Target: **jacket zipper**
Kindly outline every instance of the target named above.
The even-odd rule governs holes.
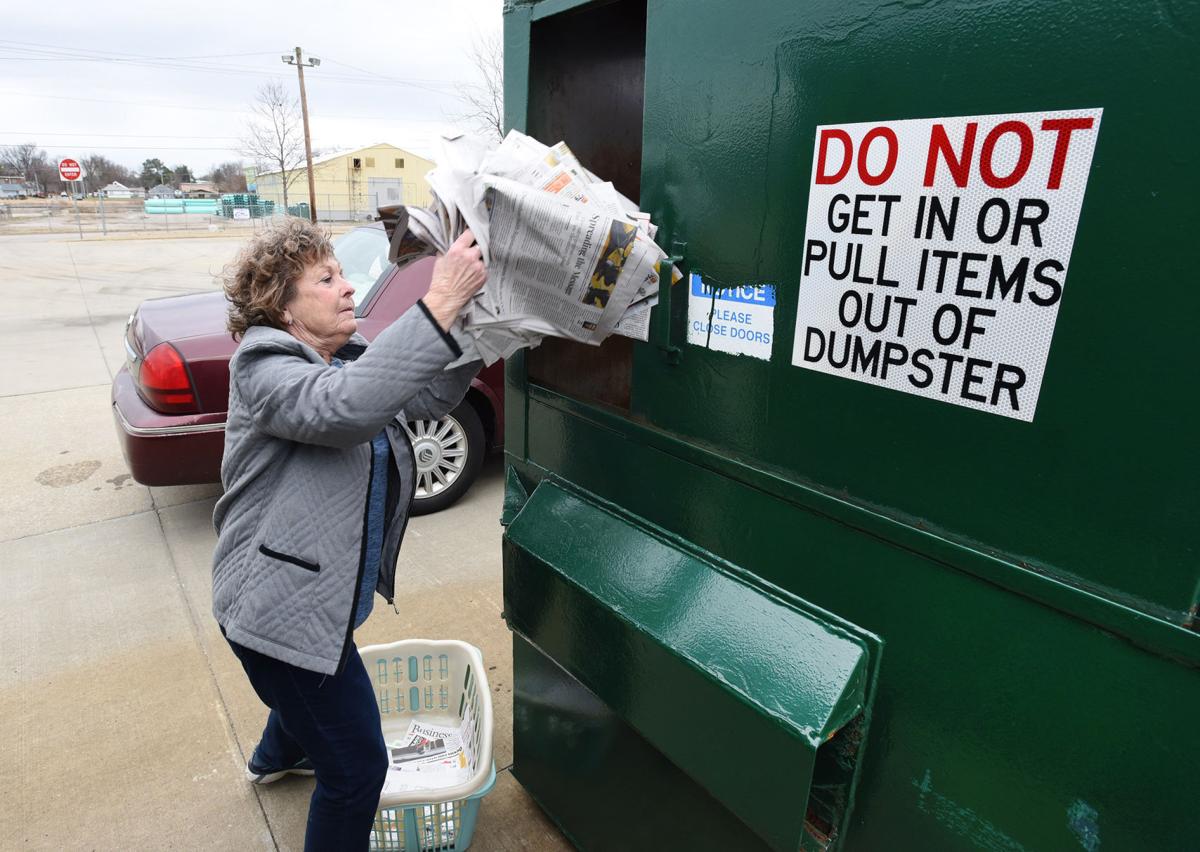
[[[409,449],[410,464],[412,469],[412,483],[413,487],[408,506],[406,507],[404,520],[398,540],[397,560],[399,553],[399,546],[402,546],[403,539],[411,514],[411,508],[415,498],[415,492],[417,488],[417,471],[415,461],[415,451],[405,431],[401,429],[402,436]],[[395,592],[395,577],[396,569],[393,567],[392,588],[392,597],[387,600],[388,604],[392,606],[395,612],[399,614],[394,602]]]
[[[346,664],[348,651],[352,640],[354,623],[365,567],[370,507],[371,489],[369,483],[364,501],[364,506],[360,556],[351,608],[349,612],[345,638],[336,675],[340,675]],[[374,470],[375,447],[373,442],[369,442],[370,454],[368,483]]]

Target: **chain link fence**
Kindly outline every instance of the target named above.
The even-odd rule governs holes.
[[[153,201],[148,206],[144,199],[110,199],[88,198],[76,201],[68,198],[20,199],[0,199],[0,235],[43,234],[83,237],[118,235],[183,233],[188,232],[254,232],[275,216],[290,215],[310,218],[308,195],[289,194],[287,211],[282,205],[263,200],[251,201],[244,195],[237,198],[241,203],[224,203],[219,199],[215,200],[216,213],[194,211],[180,204],[166,210],[157,209]],[[369,222],[375,218],[378,202],[374,195],[348,194],[317,194],[318,221],[343,225]]]
[[[318,221],[341,222],[358,222],[371,221],[376,217],[379,206],[401,203],[418,205],[428,203],[415,197],[417,193],[409,191],[412,187],[405,187],[403,202],[400,193],[394,190],[382,193],[349,192],[342,194],[316,194]],[[287,209],[290,215],[309,216],[309,197],[306,190],[293,188],[289,193]],[[273,195],[278,209],[283,206],[278,195]]]

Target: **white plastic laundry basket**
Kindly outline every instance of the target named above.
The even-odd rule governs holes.
[[[493,714],[490,690],[481,653],[476,647],[462,641],[417,639],[360,648],[359,653],[374,686],[385,740],[390,743],[404,735],[411,721],[462,727],[463,754],[467,761],[468,779],[457,786],[383,794],[373,831],[371,849],[417,852],[436,850],[460,852],[469,845],[481,797],[492,788],[495,778],[492,754]]]

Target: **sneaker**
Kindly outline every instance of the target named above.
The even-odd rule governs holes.
[[[264,767],[257,764],[255,754],[251,758],[246,767],[246,776],[251,783],[262,785],[268,784],[278,780],[286,775],[291,774],[306,776],[311,776],[315,774],[315,770],[309,759],[306,756],[290,767],[280,769],[272,767]]]

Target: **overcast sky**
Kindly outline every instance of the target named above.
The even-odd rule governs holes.
[[[280,60],[297,46],[322,60],[319,68],[305,70],[313,147],[343,150],[385,141],[428,157],[437,134],[462,123],[455,118],[467,109],[457,95],[457,87],[480,77],[468,56],[472,40],[500,33],[502,0],[440,0],[436,2],[344,0],[338,2],[223,0],[177,4],[59,1],[26,4],[0,28],[0,145],[36,142],[52,158],[99,153],[138,171],[145,158],[158,157],[168,165],[187,164],[198,175],[222,161],[244,159],[237,150],[257,88],[264,82],[279,78],[297,93],[296,69]]]

